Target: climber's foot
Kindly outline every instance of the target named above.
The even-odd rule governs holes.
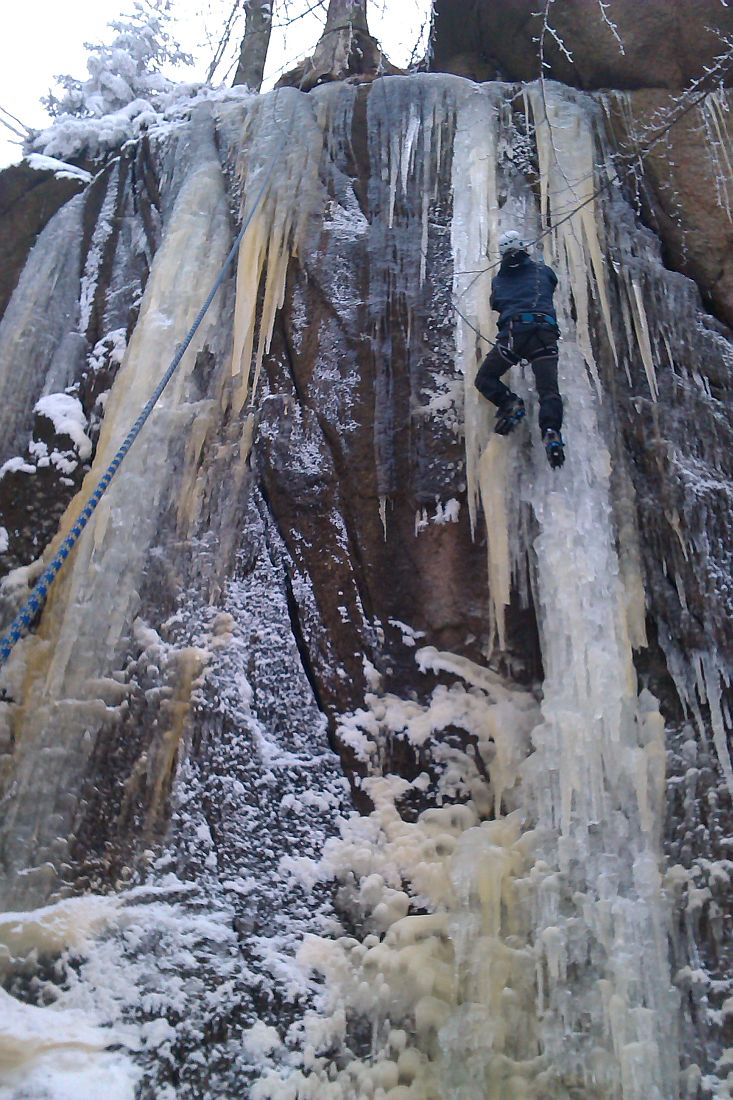
[[[545,429],[542,434],[543,442],[550,466],[555,469],[562,467],[565,461],[564,443],[560,432],[553,429]]]
[[[510,398],[501,406],[497,410],[496,417],[495,432],[500,435],[504,436],[510,434],[525,415],[525,406],[522,398],[512,394]]]

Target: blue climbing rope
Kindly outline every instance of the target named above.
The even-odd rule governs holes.
[[[252,206],[208,295],[183,341],[179,346],[168,368],[100,479],[80,515],[13,620],[6,632],[0,639],[0,668],[4,665],[13,649],[29,629],[35,617],[42,608],[52,584],[74,547],[118,469],[173,375],[195,335],[225,278],[248,228],[263,198],[277,162],[285,146],[288,134],[286,134],[280,146],[273,155],[271,163]]]

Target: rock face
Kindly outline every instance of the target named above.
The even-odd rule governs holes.
[[[455,72],[477,79],[534,80],[540,76],[538,45],[547,19],[543,45],[547,65],[546,76],[586,90],[608,88],[623,89],[658,88],[680,89],[704,73],[705,67],[729,48],[724,41],[733,35],[733,12],[718,0],[680,0],[672,5],[664,0],[647,0],[642,5],[630,0],[615,0],[609,5],[586,0],[550,0],[550,4],[525,0],[437,0],[434,66],[441,71]]]
[[[703,107],[680,118],[644,156],[644,173],[628,174],[629,183],[636,191],[646,222],[663,240],[667,264],[694,279],[711,311],[728,325],[733,324],[733,223],[730,215],[733,180],[728,151],[730,147],[729,100],[717,94],[707,98]],[[639,149],[639,138],[659,119],[668,116],[675,96],[654,91],[635,91],[613,101],[611,112],[617,137],[626,147]]]
[[[590,95],[559,86],[476,85],[453,76],[433,75],[213,101],[185,123],[127,150],[55,216],[32,253],[0,328],[0,346],[28,365],[4,391],[6,463],[0,475],[5,611],[10,619],[46,556],[66,533],[183,338],[224,261],[240,218],[253,214],[237,263],[59,578],[41,618],[1,672],[2,905],[21,912],[0,921],[4,975],[20,1050],[26,1008],[57,1046],[90,1013],[84,1086],[113,1070],[133,1097],[305,1096],[446,1095],[627,1100],[709,1097],[726,1086],[730,982],[730,767],[726,744],[733,648],[730,530],[733,523],[730,298],[713,276],[727,254],[704,249],[726,208],[697,221],[686,157],[679,165],[653,149],[643,178],[613,180],[617,151],[654,112],[661,94]],[[537,437],[531,380],[514,373],[532,415],[515,439],[499,440],[471,380],[495,333],[487,299],[500,231],[518,223],[557,268],[569,461],[561,474],[548,469]],[[696,143],[714,180],[727,101],[719,95],[669,141]],[[53,395],[73,400],[78,431],[47,413]],[[36,1050],[21,1050],[26,1083],[49,1068]],[[670,184],[690,203],[678,224]],[[43,300],[46,325],[28,322]]]
[[[84,187],[81,180],[57,178],[52,171],[32,169],[25,161],[0,172],[0,317],[4,311],[27,259],[30,249],[49,220],[63,204]]]

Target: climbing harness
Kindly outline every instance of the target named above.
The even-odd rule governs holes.
[[[52,584],[82,533],[107,488],[176,370],[202,322],[226,276],[227,272],[237,253],[247,230],[263,198],[277,163],[289,137],[289,131],[284,134],[282,142],[274,154],[261,186],[238,234],[206,299],[158,385],[112,459],[75,523],[37,582],[0,641],[0,668],[4,665],[14,647],[29,629],[35,617],[42,608]]]
[[[510,317],[510,323],[538,325],[550,327],[557,330],[558,326],[556,319],[548,314],[529,312],[521,312]]]

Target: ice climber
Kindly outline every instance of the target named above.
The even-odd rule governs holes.
[[[554,469],[562,466],[565,459],[562,435],[563,404],[558,388],[558,345],[559,330],[552,297],[558,281],[554,271],[541,260],[534,260],[529,256],[526,243],[517,231],[511,230],[502,235],[499,242],[501,260],[500,269],[492,281],[491,308],[499,313],[497,342],[478,369],[475,384],[483,396],[497,406],[495,432],[507,436],[525,415],[525,402],[502,382],[501,378],[509,368],[524,359],[532,365],[539,399],[539,426],[549,463]]]

